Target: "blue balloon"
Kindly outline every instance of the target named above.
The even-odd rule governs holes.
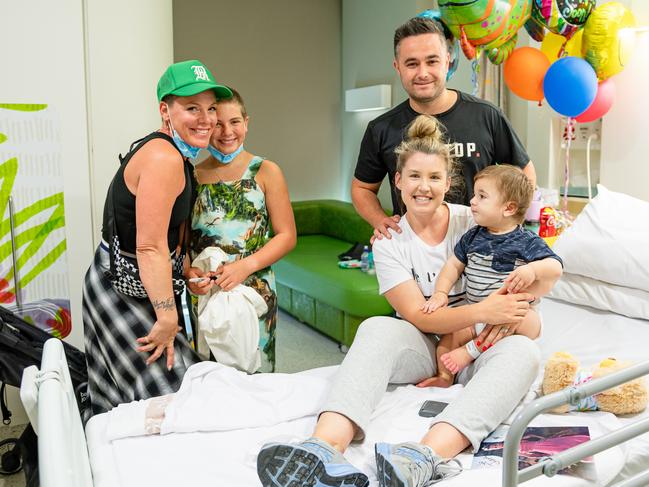
[[[458,66],[459,62],[460,46],[458,41],[454,37],[452,33],[444,23],[442,20],[440,11],[429,9],[418,14],[417,17],[429,19],[436,21],[442,26],[449,48],[450,58],[449,67],[446,78],[447,82],[452,77]]]
[[[595,72],[589,63],[580,58],[569,56],[560,59],[554,62],[547,71],[543,81],[544,95],[550,106],[559,114],[570,117],[576,117],[587,110],[596,97],[598,84]]]

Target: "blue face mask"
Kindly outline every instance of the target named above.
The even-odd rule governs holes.
[[[187,158],[194,159],[197,157],[199,152],[201,148],[192,146],[187,143],[181,138],[177,132],[173,127],[170,119],[169,121],[169,125],[171,129],[172,135],[173,140],[176,146],[183,156]]]
[[[225,154],[221,152],[210,144],[208,146],[208,150],[215,159],[223,164],[228,164],[238,156],[244,149],[243,144],[232,153],[230,154]]]

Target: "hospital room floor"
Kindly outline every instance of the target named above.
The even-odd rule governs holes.
[[[345,355],[340,351],[337,343],[309,326],[298,321],[289,315],[280,310],[279,314],[277,334],[276,367],[276,372],[296,372],[312,368],[340,364]]]
[[[345,355],[340,351],[337,343],[287,314],[280,310],[279,316],[277,334],[276,366],[277,372],[296,372],[312,368],[340,364]],[[25,487],[24,474],[21,472],[10,476],[0,476],[0,487]],[[24,425],[12,425],[10,426],[0,426],[0,440],[11,437],[17,437],[24,430]]]

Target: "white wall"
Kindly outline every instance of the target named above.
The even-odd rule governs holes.
[[[173,25],[171,0],[112,0],[108,2],[87,0],[87,64],[89,103],[89,137],[92,154],[90,170],[92,189],[92,229],[96,245],[100,236],[104,202],[108,185],[119,165],[118,154],[128,152],[130,143],[161,127],[156,91],[157,82],[167,66],[173,62]]]
[[[100,228],[105,190],[117,167],[117,153],[127,151],[130,142],[159,127],[155,89],[157,80],[172,59],[172,21],[171,0],[150,0],[101,2],[84,0],[34,0],[27,2],[0,0],[0,43],[3,47],[0,83],[0,101],[6,103],[46,103],[60,118],[60,132],[64,197],[69,291],[72,314],[72,331],[67,340],[78,347],[83,347],[83,330],[81,316],[81,287],[84,274],[92,259]],[[10,391],[9,402],[16,423],[26,422],[15,391]]]
[[[81,282],[92,257],[99,233],[106,189],[118,166],[117,154],[127,152],[130,142],[160,127],[155,91],[157,80],[172,59],[173,46],[171,0],[115,0],[111,2],[87,2],[76,0],[17,2],[1,0],[2,22],[3,68],[0,80],[2,101],[13,103],[47,103],[60,117],[64,185],[67,252],[73,325],[70,341],[78,346],[82,345],[81,306]]]
[[[2,58],[1,95],[4,102],[19,103],[45,103],[58,114],[60,121],[60,134],[63,169],[67,257],[69,268],[68,283],[71,300],[73,326],[69,340],[77,346],[82,344],[81,308],[80,293],[82,279],[92,255],[91,224],[86,103],[85,92],[83,9],[81,0],[15,2],[8,0],[2,0],[2,20],[0,45],[4,46]]]
[[[647,130],[649,129],[649,98],[647,91],[649,84],[649,33],[636,34],[636,46],[633,58],[625,69],[615,77],[616,99],[609,113],[603,118],[601,152],[601,183],[609,189],[622,192],[649,201],[649,166],[646,147]],[[635,15],[638,25],[649,26],[649,2],[645,0],[628,0],[623,2]]]
[[[649,33],[636,35],[636,50],[628,66],[619,74],[614,77],[616,88],[616,99],[610,111],[603,118],[600,158],[600,182],[611,189],[649,200],[649,166],[642,142],[648,128],[649,98],[646,93],[649,85]],[[566,151],[559,148],[560,142],[558,124],[559,117],[544,100],[542,107],[538,107],[536,102],[527,102],[510,93],[510,119],[524,142],[537,170],[539,185],[553,187],[563,180],[563,162]],[[649,3],[645,0],[617,0],[633,12],[639,25],[649,26]],[[528,45],[539,48],[540,44],[532,41],[522,28],[518,46]],[[586,155],[573,149],[571,157],[573,167]],[[597,162],[597,152],[593,150],[593,164]],[[598,5],[609,2],[599,0]]]
[[[392,66],[393,54],[393,37],[395,28],[402,24],[417,13],[417,2],[413,0],[401,0],[397,2],[382,2],[378,9],[375,0],[342,0],[342,84],[339,96],[344,100],[345,90],[380,84],[388,84],[392,86],[392,106],[397,105],[407,97],[398,77]],[[388,110],[361,112],[344,112],[344,106],[341,111],[342,127],[341,168],[341,185],[338,198],[351,202],[350,189],[362,137],[369,122]],[[379,195],[383,206],[391,209],[389,186],[386,180]]]
[[[83,331],[81,326],[80,313],[81,302],[79,298],[82,278],[92,256],[89,176],[84,67],[83,16],[82,4],[80,0],[15,2],[10,0],[2,0],[0,7],[2,14],[0,25],[0,45],[4,46],[2,57],[3,69],[0,77],[2,101],[10,103],[45,103],[59,114],[60,122],[60,136],[63,167],[67,252],[69,271],[68,283],[71,300],[73,326],[69,340],[76,345],[82,344]],[[16,394],[13,390],[8,402],[14,413],[14,422],[18,424],[27,420],[20,409]]]

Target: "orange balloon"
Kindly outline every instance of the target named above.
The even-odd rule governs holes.
[[[524,99],[532,101],[542,101],[544,97],[543,88],[543,80],[546,73],[550,66],[550,62],[544,53],[538,49],[530,47],[522,47],[513,51],[505,63],[504,68],[504,75],[505,83],[514,94]]]

